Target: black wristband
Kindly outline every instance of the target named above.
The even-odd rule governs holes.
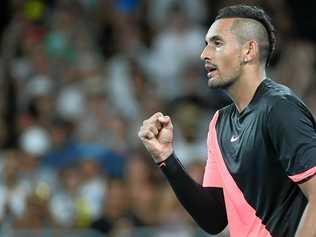
[[[175,174],[176,176],[179,172],[183,172],[184,170],[183,166],[182,165],[174,153],[172,153],[167,159],[161,162],[157,163],[157,164],[160,168],[163,173],[168,177],[176,177]]]

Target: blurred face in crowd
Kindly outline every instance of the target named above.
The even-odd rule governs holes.
[[[117,218],[121,217],[126,214],[126,213],[128,206],[129,199],[127,191],[127,188],[124,182],[119,180],[114,180],[110,182],[108,191],[107,195],[107,199],[104,211],[109,217],[114,219]]]
[[[66,190],[71,193],[76,193],[77,190],[80,183],[80,177],[78,171],[75,167],[71,167],[63,170],[62,169],[61,178]]]
[[[100,174],[100,172],[98,164],[93,158],[88,158],[88,159],[81,160],[79,168],[83,179],[88,180],[92,178],[98,177]]]
[[[239,77],[241,73],[241,69],[242,61],[241,52],[242,54],[241,46],[237,38],[231,30],[234,19],[230,18],[226,19],[220,19],[215,21],[210,28],[207,33],[205,39],[206,45],[201,55],[201,59],[205,61],[205,67],[207,71],[208,83],[209,88],[221,88],[226,89],[232,85]]]

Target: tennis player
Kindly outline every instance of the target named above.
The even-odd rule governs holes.
[[[265,71],[275,47],[275,34],[270,19],[262,9],[253,6],[236,5],[222,8],[205,36],[206,45],[201,55],[205,63],[208,79],[208,86],[225,90],[232,100],[232,104],[217,111],[210,122],[208,137],[208,157],[202,185],[194,182],[182,167],[173,150],[173,128],[171,119],[159,112],[143,122],[138,135],[153,158],[167,178],[179,200],[194,219],[206,232],[213,234],[219,233],[228,225],[230,237],[311,237],[316,235],[316,124],[311,113],[304,104],[290,89],[267,78]]]

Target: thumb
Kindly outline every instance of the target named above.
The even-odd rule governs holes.
[[[171,128],[173,127],[172,124],[171,120],[169,116],[162,116],[158,118],[159,122],[163,125],[163,127],[167,128]]]

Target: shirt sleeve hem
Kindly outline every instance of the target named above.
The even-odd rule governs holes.
[[[301,173],[290,176],[289,177],[293,182],[297,182],[296,183],[308,178],[316,174],[316,166],[314,167],[313,167]]]

